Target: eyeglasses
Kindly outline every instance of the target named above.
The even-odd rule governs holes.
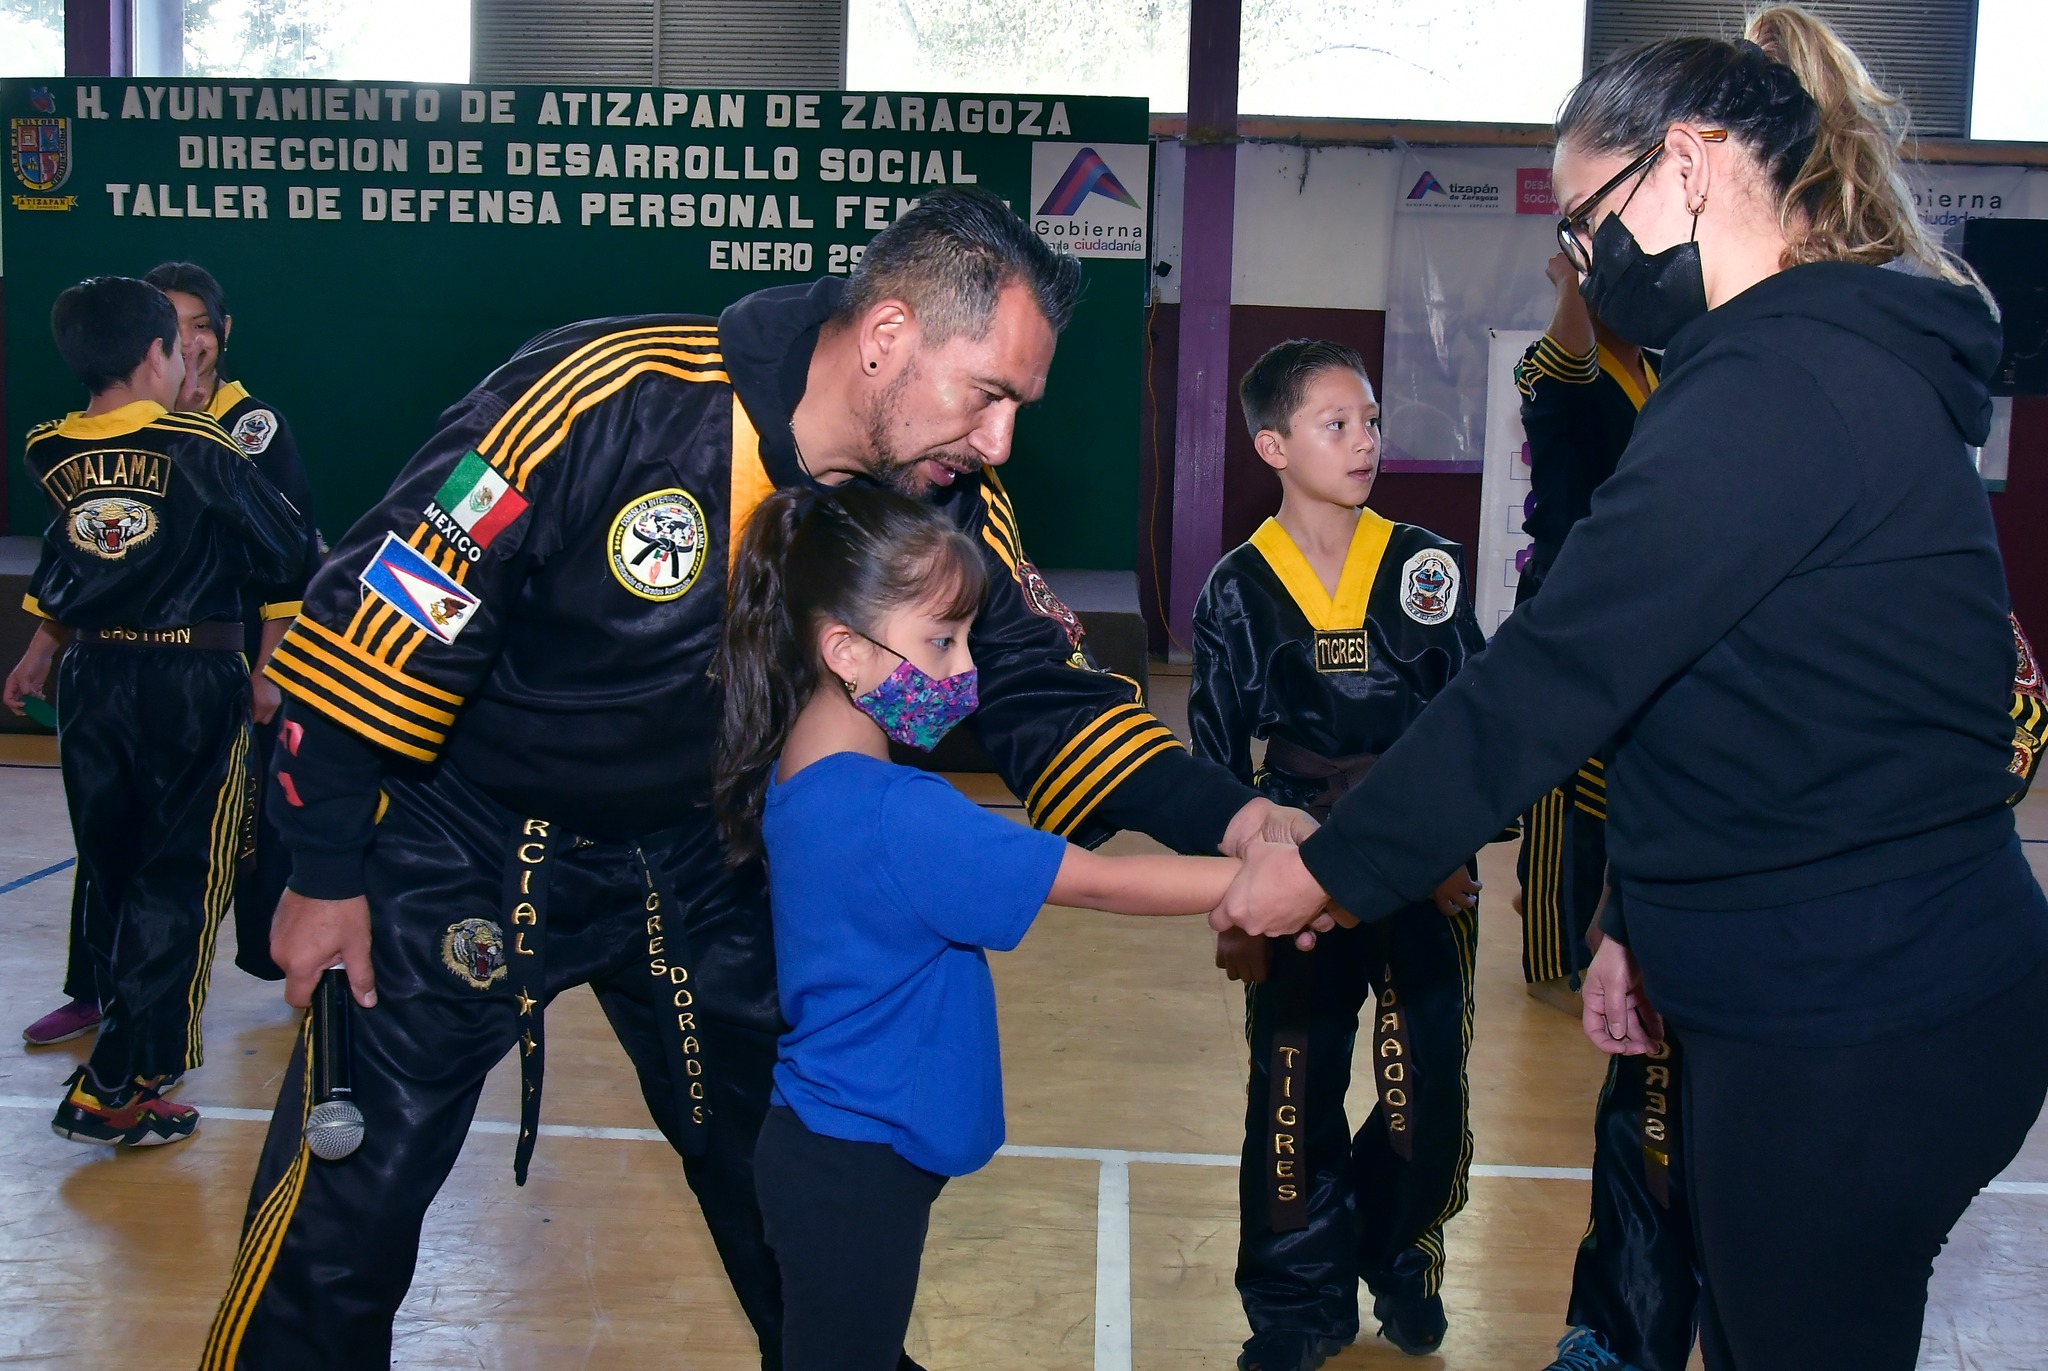
[[[1589,228],[1592,215],[1602,200],[1632,177],[1645,176],[1665,148],[1665,143],[1660,140],[1595,191],[1572,213],[1561,216],[1557,225],[1557,235],[1560,248],[1575,268],[1582,273],[1590,270],[1591,265]],[[1723,129],[1703,129],[1697,135],[1705,142],[1725,142],[1728,133]],[[1622,209],[1630,202],[1625,200]]]

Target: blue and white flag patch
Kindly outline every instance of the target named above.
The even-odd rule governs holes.
[[[420,627],[439,642],[452,643],[480,605],[479,599],[392,532],[359,576],[360,585],[391,604],[401,616]]]

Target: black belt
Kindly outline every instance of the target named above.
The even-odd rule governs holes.
[[[94,645],[241,652],[245,647],[245,627],[239,623],[215,621],[191,626],[159,629],[104,628],[78,630],[77,642]]]
[[[521,1119],[514,1161],[515,1182],[524,1186],[539,1130],[545,1058],[544,1014],[547,1001],[545,935],[557,840],[551,820],[526,818],[513,827],[501,901],[510,945],[506,957],[520,1022]],[[666,901],[643,851],[635,849],[646,883],[646,949],[650,974],[663,980],[670,1005],[660,1012],[663,1042],[673,1087],[690,1102],[683,1114],[680,1148],[686,1157],[702,1156],[708,1147],[709,1106],[704,1084],[701,1035],[695,1020],[692,979],[678,952],[670,950],[661,912]]]
[[[1363,780],[1378,760],[1378,754],[1358,754],[1329,758],[1280,737],[1268,739],[1264,762],[1266,769],[1308,784],[1323,782],[1323,789],[1302,806],[1319,821],[1326,820],[1330,811],[1344,794]]]

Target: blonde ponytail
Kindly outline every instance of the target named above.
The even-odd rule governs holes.
[[[1902,259],[1954,284],[1983,288],[1975,273],[1929,234],[1919,218],[1903,172],[1902,148],[1909,128],[1905,104],[1879,86],[1854,50],[1823,20],[1797,4],[1783,4],[1756,12],[1746,24],[1745,37],[1794,73],[1817,107],[1818,125],[1810,154],[1780,201],[1787,242],[1786,265],[1820,261],[1846,261],[1880,265]]]

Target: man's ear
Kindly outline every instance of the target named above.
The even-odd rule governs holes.
[[[858,322],[855,344],[864,374],[875,378],[894,371],[893,362],[908,356],[908,350],[916,341],[918,331],[914,312],[908,303],[897,299],[885,299],[870,307]]]
[[[1281,436],[1277,431],[1269,428],[1260,430],[1254,437],[1254,449],[1263,462],[1276,471],[1286,470],[1288,463]]]

